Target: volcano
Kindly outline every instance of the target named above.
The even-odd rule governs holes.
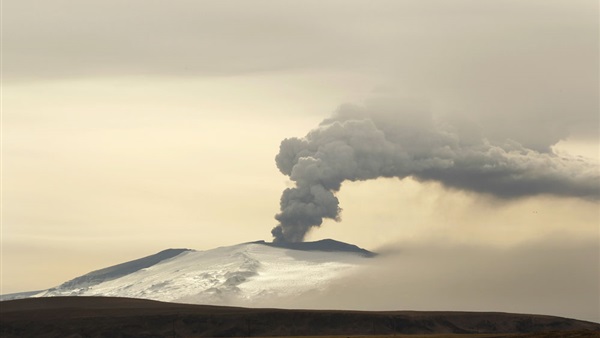
[[[26,298],[69,296],[95,296],[135,298],[171,302],[198,304],[256,305],[268,300],[298,297],[309,292],[318,292],[363,264],[377,254],[347,243],[327,239],[322,241],[295,243],[271,243],[263,241],[250,242],[203,251],[187,249],[168,249],[153,255],[94,271],[65,282],[59,286],[37,292],[29,292],[2,296],[2,300]]]

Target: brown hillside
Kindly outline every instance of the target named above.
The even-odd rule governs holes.
[[[281,336],[358,335],[437,334],[492,334],[537,333],[528,337],[537,337],[543,332],[549,337],[563,337],[570,333],[572,337],[595,336],[600,332],[600,324],[550,316],[501,313],[467,312],[422,312],[408,311],[386,312],[333,311],[265,309],[255,309],[167,303],[137,299],[98,297],[54,297],[16,300],[0,302],[0,336],[5,337],[175,337],[214,337]]]

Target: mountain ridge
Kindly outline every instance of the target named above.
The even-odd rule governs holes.
[[[256,241],[248,243],[262,244],[269,246],[287,249],[305,251],[341,252],[351,252],[358,253],[366,257],[374,257],[378,254],[359,247],[355,245],[331,239],[323,239],[318,241],[306,242],[267,242],[263,240]]]
[[[354,245],[329,239],[312,242],[298,243],[270,243],[263,241],[249,242],[202,251],[187,249],[167,249],[155,254],[93,271],[67,281],[57,286],[37,292],[24,292],[0,296],[0,300],[7,300],[34,297],[78,296],[105,296],[138,298],[187,303],[204,304],[249,305],[264,300],[276,299],[280,297],[294,297],[299,294],[321,290],[347,272],[365,263],[367,259],[375,254]]]
[[[64,283],[56,288],[66,288],[83,285],[90,286],[115,279],[133,273],[142,269],[150,267],[165,260],[172,258],[184,252],[193,250],[187,249],[166,249],[155,254],[119,264],[96,270],[75,278]]]

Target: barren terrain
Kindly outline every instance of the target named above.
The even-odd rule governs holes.
[[[0,336],[5,337],[203,337],[292,336],[355,336],[368,337],[379,336],[426,335],[422,337],[458,337],[465,335],[472,337],[505,337],[517,334],[521,337],[597,337],[600,332],[600,324],[551,316],[484,312],[429,312],[403,311],[383,312],[258,309],[178,304],[136,299],[100,297],[49,297],[6,301],[0,302]]]

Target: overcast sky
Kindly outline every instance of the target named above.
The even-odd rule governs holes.
[[[591,168],[592,186],[598,186],[599,136],[598,2],[585,0],[321,1],[144,1],[4,0],[2,8],[2,293],[44,289],[93,270],[148,255],[167,248],[184,247],[201,250],[271,237],[282,191],[295,184],[278,170],[275,160],[282,139],[303,136],[348,104],[373,110],[372,102],[393,101],[386,114],[409,131],[419,127],[419,116],[429,116],[452,128],[464,144],[483,139],[488,144],[517,144],[536,156],[552,156],[582,163]],[[306,239],[333,238],[373,250],[413,248],[423,276],[462,286],[463,302],[429,299],[420,307],[415,299],[406,302],[415,308],[497,309],[516,312],[544,312],[599,321],[599,206],[597,198],[583,198],[554,192],[505,198],[410,176],[344,183],[337,194],[342,211],[340,223],[326,219],[321,228],[310,230]],[[404,290],[425,294],[436,286],[405,276],[396,263],[384,265]],[[495,276],[471,279],[448,271],[448,266],[478,269],[478,276]],[[454,265],[433,258],[454,256],[462,263]],[[579,177],[576,167],[566,166],[565,177]],[[541,281],[553,279],[555,288],[536,288]],[[495,261],[502,256],[499,271],[481,260]],[[395,295],[394,284],[378,288]],[[586,280],[578,284],[561,272]],[[333,295],[329,299],[334,307],[342,298]],[[519,262],[531,256],[531,269]],[[499,306],[498,300],[509,298],[515,302]],[[473,288],[486,295],[466,294]]]

